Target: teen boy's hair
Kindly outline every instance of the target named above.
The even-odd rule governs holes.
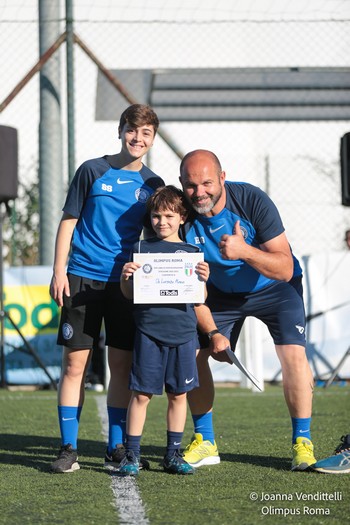
[[[175,186],[171,185],[167,185],[159,188],[151,195],[147,202],[147,215],[150,216],[151,212],[169,209],[174,212],[186,217],[190,210],[189,206],[183,192]]]
[[[149,105],[137,104],[133,104],[126,109],[121,115],[119,124],[119,128],[120,132],[124,127],[126,123],[133,128],[140,127],[146,125],[153,125],[155,135],[159,126],[159,120],[155,112]]]

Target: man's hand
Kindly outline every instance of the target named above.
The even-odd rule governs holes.
[[[232,235],[225,234],[221,236],[220,242],[218,244],[222,258],[228,260],[236,260],[240,259],[244,260],[244,255],[247,249],[247,245],[242,234],[240,227],[240,222],[241,221],[237,220],[234,227]]]
[[[210,354],[213,359],[220,362],[226,362],[232,364],[226,352],[226,348],[230,346],[230,341],[222,334],[218,333],[213,336],[210,342],[209,347]]]

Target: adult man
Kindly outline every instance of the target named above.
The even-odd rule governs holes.
[[[67,473],[79,469],[77,450],[79,422],[84,400],[85,376],[91,357],[92,349],[99,339],[102,321],[104,321],[111,379],[108,390],[107,405],[109,420],[109,437],[105,460],[105,465],[109,468],[118,467],[123,456],[127,408],[130,397],[128,381],[131,366],[134,330],[131,304],[125,299],[120,289],[120,276],[123,265],[128,261],[131,248],[140,236],[146,211],[146,200],[157,188],[164,185],[164,181],[143,164],[143,158],[153,145],[159,123],[158,117],[148,105],[135,104],[128,107],[121,115],[118,130],[121,146],[120,152],[84,162],[77,171],[69,189],[57,235],[54,266],[50,289],[51,296],[62,309],[57,343],[63,346],[62,368],[58,392],[58,415],[61,434],[61,447],[57,458],[50,467],[54,473]],[[66,264],[70,252],[67,273]]]
[[[268,196],[259,188],[245,183],[225,182],[225,174],[216,155],[208,150],[196,150],[189,153],[183,158],[180,168],[180,181],[186,196],[194,210],[194,217],[187,222],[185,231],[186,241],[200,246],[210,267],[207,304],[208,308],[199,320],[199,327],[203,334],[201,348],[209,347],[213,357],[220,357],[219,353],[229,346],[234,350],[245,317],[254,316],[266,324],[274,341],[277,354],[282,367],[284,394],[292,421],[293,432],[292,436],[293,452],[292,470],[304,470],[317,461],[314,457],[310,431],[313,387],[313,377],[305,354],[305,314],[302,296],[301,269],[297,260],[292,254],[277,208]],[[195,438],[185,451],[184,459],[194,467],[220,462],[215,441],[212,420],[212,409],[214,397],[213,381],[208,363],[209,350],[200,350],[197,360],[200,382],[200,387],[189,394],[188,398],[194,422]]]

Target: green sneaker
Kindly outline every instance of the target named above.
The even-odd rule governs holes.
[[[220,463],[220,458],[215,440],[213,445],[208,439],[204,441],[201,433],[195,433],[194,438],[190,444],[186,447],[183,454],[183,458],[187,463],[196,468],[207,465],[214,465]]]
[[[316,462],[313,451],[314,449],[312,442],[308,438],[298,437],[295,444],[292,446],[293,456],[291,470],[294,471],[303,471],[308,469],[312,465]]]
[[[116,471],[119,474],[123,476],[134,476],[138,475],[139,471],[139,463],[140,459],[132,450],[126,452],[124,457],[121,461],[119,467]]]
[[[185,461],[179,451],[175,451],[174,455],[169,456],[167,455],[164,457],[163,464],[164,471],[169,473],[176,474],[186,475],[195,473],[195,469]]]

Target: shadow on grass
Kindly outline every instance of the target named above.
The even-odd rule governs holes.
[[[291,464],[291,458],[282,457],[276,457],[259,455],[249,454],[242,454],[220,453],[221,461],[232,463],[238,463],[247,464],[269,468],[277,470],[290,470]]]
[[[60,444],[57,438],[51,437],[30,435],[8,434],[0,434],[0,464],[17,465],[24,467],[33,468],[43,472],[50,472],[50,463],[55,460]],[[105,442],[93,440],[79,439],[79,463],[81,467],[98,471],[104,470],[103,462],[106,446]],[[233,454],[228,453],[220,455],[222,462],[248,464],[281,470],[290,470],[290,458],[285,458],[247,454]],[[165,451],[165,447],[143,445],[141,448],[141,456],[152,463],[156,463],[161,466]],[[98,458],[95,462],[88,458]],[[159,470],[153,469],[151,465],[151,470]]]
[[[247,464],[269,468],[282,471],[285,470],[290,470],[291,464],[291,458],[286,458],[266,456],[250,454],[242,454],[220,453],[221,462]],[[141,456],[152,462],[157,462],[161,465],[165,452],[165,447],[146,446],[141,446]]]
[[[17,465],[36,469],[43,472],[50,472],[50,465],[56,458],[60,445],[60,441],[55,437],[13,434],[0,434],[0,464]],[[97,470],[103,470],[104,459],[106,444],[102,441],[79,439],[79,462],[82,468],[87,468]],[[98,461],[85,460],[84,457],[90,458],[98,457]]]

